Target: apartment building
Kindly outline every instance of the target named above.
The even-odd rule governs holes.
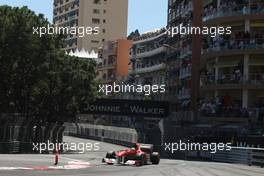
[[[186,118],[193,119],[194,115],[194,111],[199,108],[197,108],[197,103],[199,96],[199,72],[201,56],[201,35],[182,35],[178,34],[180,35],[169,36],[167,43],[168,50],[167,59],[167,81],[168,97],[172,104],[172,111],[177,112],[184,111]],[[202,20],[201,18],[203,1],[201,0],[194,1],[190,0],[168,0],[168,28],[172,28],[181,25],[186,26],[190,25],[196,27],[202,27]]]
[[[246,129],[250,126],[256,129],[262,126],[264,117],[263,109],[264,105],[264,97],[263,93],[264,87],[264,57],[264,2],[257,0],[172,0],[168,0],[168,27],[176,26],[181,24],[186,25],[209,27],[231,27],[233,34],[223,35],[217,35],[215,38],[208,35],[178,35],[173,37],[169,37],[167,41],[168,46],[167,63],[167,87],[172,104],[172,118],[174,122],[188,122],[196,124],[203,123],[203,134],[211,134],[229,130],[229,136],[231,132],[239,136],[241,131],[235,129]],[[191,130],[198,135],[199,131],[194,132],[198,127],[194,127],[189,129]],[[233,123],[233,129],[223,125]],[[181,129],[174,133],[180,134]],[[207,128],[209,131],[205,132]]]
[[[98,51],[98,48],[102,46],[105,41],[109,41],[119,39],[125,39],[127,35],[127,29],[128,7],[128,0],[69,0],[54,0],[54,16],[53,20],[54,24],[58,26],[69,27],[90,27],[93,29],[98,28],[99,30],[98,35],[93,34],[91,35],[86,35],[82,37],[78,35],[70,34],[65,38],[65,43],[64,47],[67,52],[78,49],[80,50],[83,49],[87,50],[91,52],[93,50]]]
[[[179,24],[206,27],[232,27],[232,35],[219,35],[215,37],[211,37],[207,35],[176,35],[173,37],[169,36],[167,43],[168,50],[167,55],[167,76],[166,78],[168,93],[172,111],[170,117],[166,120],[164,140],[169,141],[187,140],[199,142],[210,142],[214,141],[223,142],[242,142],[250,145],[256,143],[256,138],[263,135],[263,93],[264,87],[263,76],[264,72],[263,67],[264,45],[263,36],[264,20],[263,1],[254,0],[168,0],[168,27],[178,26]]]
[[[202,59],[202,67],[204,68],[201,74],[201,97],[203,97],[203,104],[211,104],[216,107],[210,113],[202,109],[204,115],[209,116],[242,117],[252,118],[250,119],[263,121],[263,116],[261,110],[264,104],[264,96],[263,92],[264,88],[264,7],[264,1],[254,0],[245,1],[243,0],[213,0],[204,5],[203,26],[228,26],[232,27],[232,35],[227,35],[219,36],[213,39],[204,36],[204,41]]]
[[[131,82],[137,85],[165,85],[166,71],[166,54],[167,48],[162,44],[165,44],[167,37],[164,27],[163,29],[154,30],[143,34],[137,37],[133,38],[133,43],[130,54],[130,62],[132,67],[129,74],[131,79]],[[149,98],[153,100],[165,100],[165,93],[158,95],[157,94],[146,97],[142,94],[132,95],[134,96],[130,98],[136,99],[134,98],[140,99]]]
[[[108,84],[113,84],[113,82],[117,82],[120,81],[125,80],[128,75],[129,67],[129,51],[132,45],[132,41],[124,39],[119,39],[115,41],[106,41],[104,45],[100,52],[100,53],[102,60],[97,66],[98,77],[96,78],[101,82],[99,83]]]

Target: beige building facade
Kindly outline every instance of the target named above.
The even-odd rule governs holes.
[[[128,0],[54,0],[54,16],[53,21],[56,26],[63,27],[85,28],[86,32],[91,33],[93,34],[80,35],[80,33],[67,35],[67,39],[66,37],[64,47],[67,52],[69,52],[78,48],[79,50],[84,49],[91,52],[93,50],[97,51],[100,46],[101,48],[105,41],[121,39],[126,39],[127,33],[128,6]]]

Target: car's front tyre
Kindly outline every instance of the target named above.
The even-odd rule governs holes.
[[[137,165],[139,166],[143,166],[145,163],[145,158],[143,154],[138,155],[136,157]]]
[[[107,153],[105,158],[114,159],[116,158],[116,156],[115,152],[111,151],[107,152]]]
[[[152,164],[158,165],[160,161],[160,156],[158,152],[153,152],[151,155],[151,160]]]

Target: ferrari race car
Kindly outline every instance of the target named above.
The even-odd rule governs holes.
[[[110,165],[115,164],[129,165],[133,165],[140,166],[150,164],[155,164],[155,165],[159,164],[160,160],[160,156],[158,152],[153,152],[153,145],[149,144],[136,144],[131,148],[115,152],[111,151],[109,153],[108,151],[105,158],[103,158],[102,162]]]

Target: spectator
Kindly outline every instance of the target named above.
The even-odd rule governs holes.
[[[206,36],[205,37],[203,41],[204,41],[204,43],[203,48],[209,50],[214,50],[218,51],[221,49],[241,49],[250,48],[256,44],[262,46],[264,42],[263,38],[264,34],[260,33],[255,33],[257,34],[252,35],[248,32],[237,32],[237,33],[230,35],[218,35],[218,36],[213,38]]]
[[[249,113],[247,109],[245,108],[244,107],[241,111],[241,116],[245,118],[249,118]]]

